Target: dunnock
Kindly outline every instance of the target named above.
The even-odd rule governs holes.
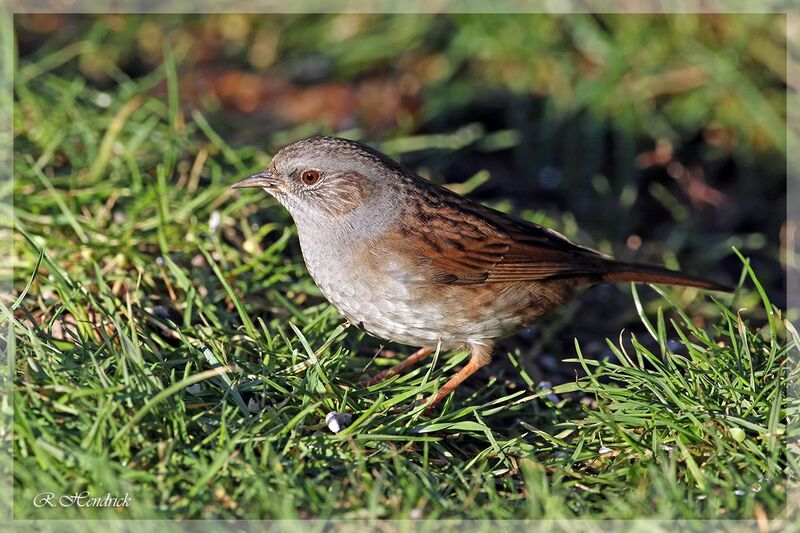
[[[429,182],[374,149],[356,142],[334,137],[315,137],[290,144],[278,152],[267,169],[236,183],[233,188],[263,188],[287,209],[297,225],[303,257],[311,276],[332,305],[352,323],[381,338],[404,344],[424,347],[399,364],[367,381],[368,385],[397,374],[431,354],[439,343],[443,349],[470,346],[471,360],[447,382],[429,402],[429,409],[490,360],[495,339],[516,333],[569,300],[581,290],[601,282],[665,283],[721,291],[731,290],[719,284],[659,267],[615,261],[587,248],[576,245],[554,231],[485,207]]]

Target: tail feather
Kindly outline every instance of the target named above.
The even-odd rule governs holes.
[[[693,287],[714,291],[733,292],[733,288],[709,280],[660,267],[636,263],[629,263],[610,261],[606,265],[608,270],[600,276],[602,282],[629,282],[663,284]]]

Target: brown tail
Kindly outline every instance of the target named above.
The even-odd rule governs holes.
[[[629,282],[663,284],[693,287],[714,291],[733,292],[734,288],[701,278],[674,271],[661,267],[635,263],[628,263],[613,261],[609,261],[606,265],[609,270],[601,275],[601,281],[608,282]]]

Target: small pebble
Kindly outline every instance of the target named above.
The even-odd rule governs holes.
[[[257,399],[253,397],[248,400],[247,408],[249,412],[254,414],[259,412],[264,409],[265,403],[263,399]]]
[[[600,454],[604,454],[609,453],[613,451],[613,449],[603,446],[598,450]]]
[[[679,342],[673,339],[669,339],[667,342],[667,349],[672,352],[675,353],[680,353],[683,349],[684,351],[684,346]]]
[[[337,433],[349,426],[352,421],[352,415],[348,413],[331,412],[326,415],[325,420],[327,426],[332,433]]]
[[[195,395],[199,395],[203,393],[205,389],[205,386],[201,383],[197,383],[187,387],[186,390],[188,392]]]
[[[547,391],[552,389],[552,384],[547,381],[543,381],[538,384],[538,389],[541,391]],[[559,400],[558,396],[554,393],[550,393],[545,397],[554,404],[558,404]]]
[[[221,221],[221,216],[219,211],[215,210],[210,215],[208,224],[210,233],[216,233],[219,228]]]
[[[95,100],[96,105],[102,108],[106,108],[110,106],[112,102],[111,96],[108,93],[102,92],[96,95]]]

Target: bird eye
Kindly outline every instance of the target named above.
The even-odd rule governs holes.
[[[313,185],[319,181],[320,175],[318,171],[314,170],[308,170],[303,172],[301,176],[301,180],[305,185],[309,186]]]

